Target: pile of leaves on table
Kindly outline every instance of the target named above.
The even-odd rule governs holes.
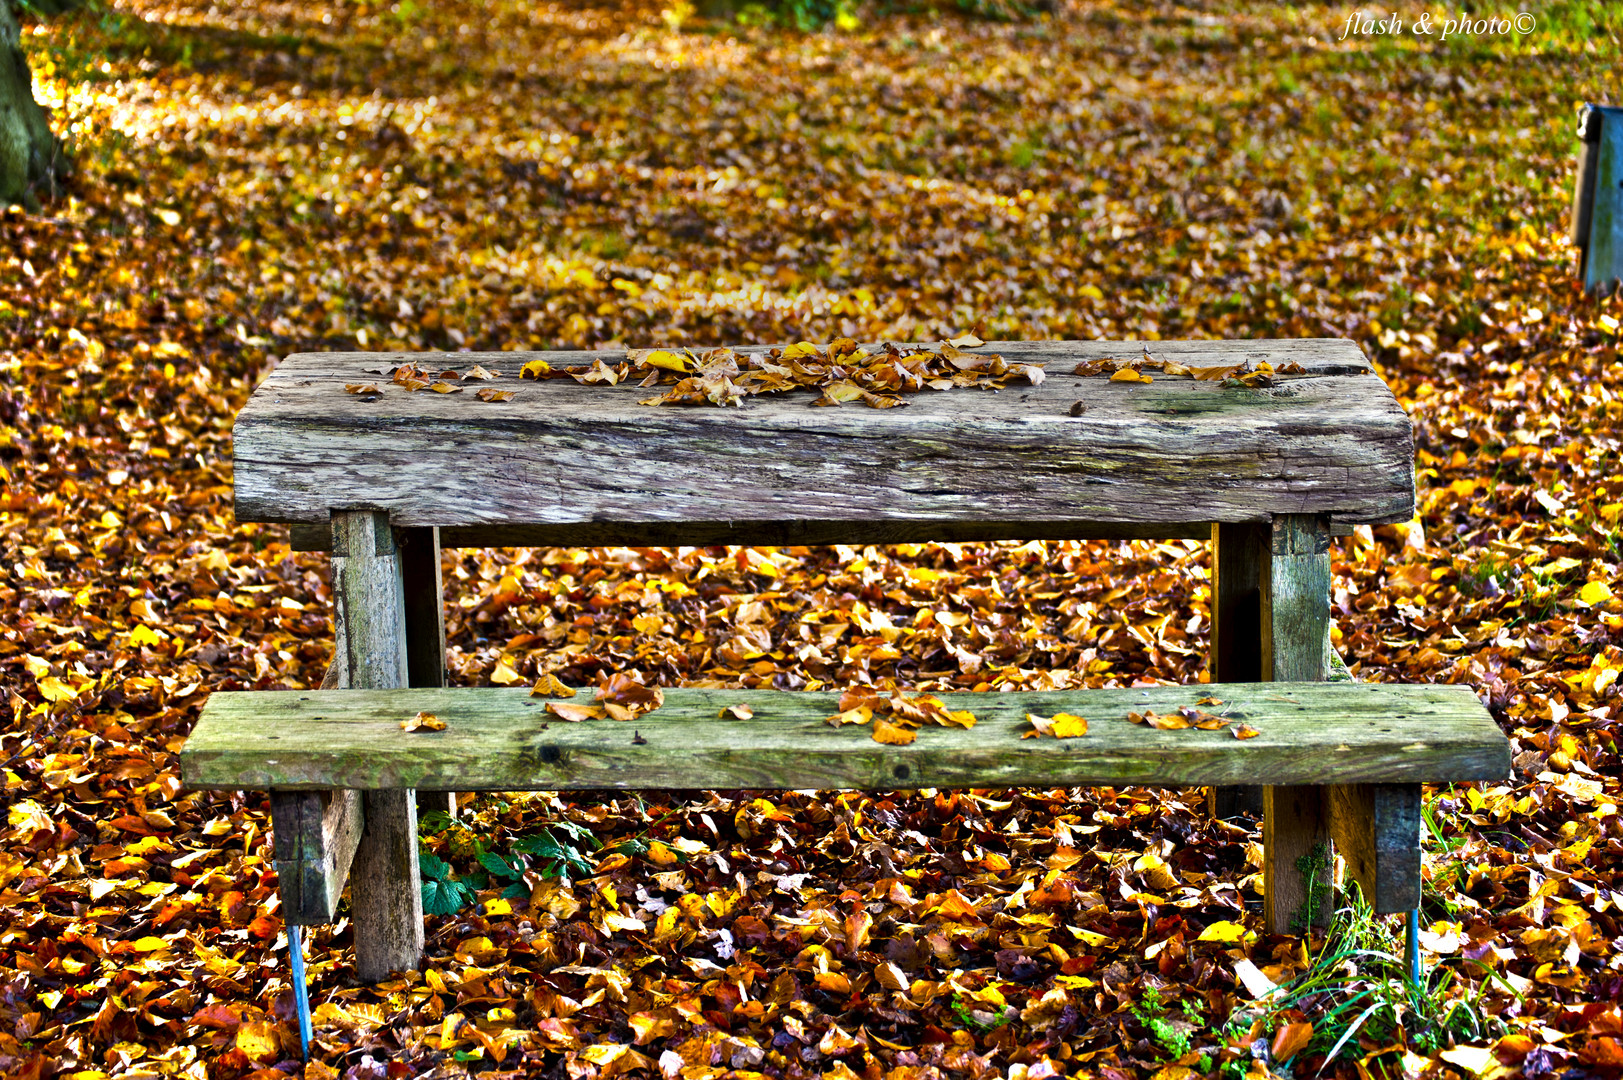
[[[1623,1065],[1617,729],[1622,658],[1619,303],[1578,296],[1561,230],[1571,177],[1570,105],[1602,97],[1618,45],[1604,5],[1549,4],[1524,39],[1338,40],[1343,14],[1315,6],[1094,8],[1007,26],[876,14],[856,32],[802,37],[633,6],[308,3],[256,10],[132,0],[28,33],[38,87],[80,148],[77,190],[42,216],[0,215],[0,670],[7,720],[0,742],[0,1070],[12,1076],[272,1078],[299,1070],[264,796],[182,791],[173,756],[211,690],[313,686],[332,647],[325,556],[291,552],[286,531],[232,521],[230,420],[266,366],[293,349],[610,348],[706,349],[741,342],[941,341],[975,324],[990,338],[1348,335],[1363,343],[1416,421],[1421,515],[1406,525],[1363,530],[1335,547],[1335,641],[1360,678],[1471,684],[1515,740],[1516,774],[1504,783],[1428,791],[1423,990],[1395,978],[1393,924],[1354,913],[1308,940],[1259,934],[1256,828],[1205,821],[1195,795],[1128,790],[479,798],[461,819],[424,821],[432,915],[426,965],[377,987],[353,986],[348,924],[316,931],[308,944],[317,1024],[312,1075],[367,1079],[490,1071],[561,1076],[972,1077],[1262,1075],[1612,1075]],[[452,663],[458,683],[641,681],[784,687],[1036,688],[1199,679],[1207,640],[1208,571],[1200,544],[919,544],[882,549],[534,550],[446,554]]]

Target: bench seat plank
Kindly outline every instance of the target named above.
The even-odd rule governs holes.
[[[1508,775],[1511,755],[1505,737],[1467,687],[1344,683],[1275,683],[1049,692],[941,694],[950,709],[970,709],[979,721],[970,731],[927,726],[910,746],[874,743],[866,726],[830,727],[822,720],[836,711],[837,694],[688,688],[665,690],[665,705],[632,721],[563,722],[521,688],[234,692],[214,693],[180,755],[185,783],[196,788],[503,790],[948,787],[1391,783],[1496,780]],[[1237,740],[1229,731],[1157,730],[1125,721],[1128,711],[1171,712],[1210,694],[1224,700],[1216,710],[1259,729],[1255,738]],[[1090,734],[1074,739],[1021,739],[1027,710],[1046,716],[1066,710],[1090,719]],[[431,712],[447,724],[442,732],[403,732],[399,724],[421,710]],[[756,713],[750,720],[720,719],[722,708],[746,702]]]
[[[1011,361],[1045,363],[1048,378],[1039,386],[1016,380],[1000,392],[972,389],[907,394],[907,408],[812,407],[810,392],[752,397],[740,408],[639,406],[656,389],[514,379],[525,361],[542,356],[555,366],[618,357],[602,354],[303,354],[287,357],[252,395],[234,428],[234,485],[238,520],[322,524],[332,507],[387,510],[394,525],[454,528],[548,526],[601,522],[618,526],[726,522],[861,522],[1058,527],[1077,523],[1155,525],[1186,532],[1192,522],[1263,522],[1278,514],[1325,514],[1336,530],[1413,516],[1412,433],[1407,416],[1352,341],[1313,340],[1149,342],[1153,355],[1202,366],[1266,360],[1279,369],[1294,361],[1308,372],[1256,391],[1155,373],[1151,385],[1074,375],[1078,360],[1137,357],[1141,342],[988,343]],[[410,359],[425,366],[480,363],[504,372],[498,386],[519,391],[511,402],[483,403],[472,393],[408,392],[368,372]],[[344,384],[369,382],[383,388],[375,402],[345,392]]]

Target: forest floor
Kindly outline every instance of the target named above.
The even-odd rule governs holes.
[[[306,1076],[362,1080],[493,1071],[558,1076],[918,1077],[1609,1076],[1623,1069],[1623,857],[1618,748],[1623,640],[1620,303],[1582,297],[1565,228],[1575,157],[1574,106],[1615,88],[1619,32],[1601,4],[1545,4],[1532,34],[1339,37],[1349,12],[1316,4],[1078,4],[1022,22],[869,12],[854,30],[808,35],[701,19],[684,6],[317,0],[245,5],[125,0],[28,33],[38,92],[75,143],[81,175],[45,216],[0,213],[0,676],[7,719],[0,737],[0,1074],[271,1079],[300,1070],[264,794],[185,791],[175,755],[211,690],[315,685],[332,649],[325,556],[291,552],[287,529],[233,520],[230,424],[276,358],[306,349],[514,349],[855,339],[935,340],[979,323],[986,338],[1352,337],[1366,349],[1415,422],[1420,514],[1411,524],[1367,529],[1334,547],[1334,641],[1361,679],[1470,684],[1515,742],[1512,779],[1426,792],[1425,989],[1398,978],[1396,921],[1351,914],[1307,940],[1259,933],[1259,830],[1205,820],[1196,794],[1126,790],[839,793],[479,797],[461,820],[424,822],[438,900],[423,970],[357,987],[345,921],[309,936],[316,1039]],[[445,556],[451,665],[459,685],[635,672],[648,682],[996,689],[1201,679],[1210,593],[1204,544],[926,544],[881,549],[455,551]]]

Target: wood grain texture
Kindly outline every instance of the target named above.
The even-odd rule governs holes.
[[[1360,885],[1364,898],[1378,915],[1411,910],[1419,906],[1421,894],[1421,789],[1419,783],[1341,785],[1327,789],[1330,831],[1337,853],[1345,859],[1347,877]]]
[[[279,877],[281,901],[280,914],[288,924],[315,925],[332,922],[362,833],[364,817],[360,792],[271,791],[273,854]]]
[[[408,691],[406,620],[400,555],[387,514],[362,511],[332,511],[333,582],[340,632],[334,651],[343,655],[347,689],[317,692],[339,700],[364,697],[366,691]],[[371,791],[364,796],[365,825],[353,860],[351,876],[357,972],[364,981],[375,982],[393,971],[416,967],[424,941],[419,878],[415,796],[411,790]],[[360,788],[368,785],[337,783],[318,785],[325,788]]]
[[[508,403],[480,403],[473,394],[408,393],[391,384],[370,404],[344,391],[344,383],[378,379],[364,372],[406,359],[400,354],[301,354],[284,360],[239,413],[234,434],[236,512],[243,521],[321,522],[332,506],[389,510],[396,525],[425,526],[746,521],[1132,523],[1263,521],[1278,513],[1323,513],[1342,525],[1407,520],[1413,512],[1412,433],[1408,419],[1354,344],[1341,340],[1148,342],[1154,354],[1201,365],[1251,360],[1300,364],[1316,377],[1287,377],[1271,389],[1253,390],[1160,375],[1148,386],[1071,375],[1077,360],[1138,354],[1140,342],[991,343],[1009,359],[1048,365],[1043,385],[914,394],[907,408],[811,407],[809,392],[750,399],[743,409],[640,406],[652,390],[503,379],[519,393]],[[532,354],[456,354],[455,364],[482,363],[513,374]],[[557,363],[599,360],[602,354],[540,354]]]
[[[419,964],[424,942],[424,933],[418,851],[417,814],[414,792],[408,790],[369,790],[364,793],[366,828],[355,860],[352,884],[357,975],[363,982],[377,982],[393,971],[413,969]]]
[[[1329,551],[1330,535],[1326,518],[1312,515],[1282,515],[1274,519],[1266,574],[1261,579],[1262,678],[1266,681],[1323,681],[1328,677],[1329,617],[1331,574]]]
[[[1289,784],[1503,779],[1509,771],[1509,743],[1467,687],[1352,684],[1224,684],[1082,691],[940,695],[952,708],[970,708],[980,722],[969,731],[929,727],[909,746],[877,745],[864,727],[832,728],[821,721],[836,711],[836,694],[704,689],[667,689],[665,706],[634,721],[562,722],[522,688],[214,693],[180,756],[186,784],[204,788],[432,788],[458,790],[999,787],[1145,784],[1184,786],[1258,781]],[[1171,711],[1211,693],[1224,701],[1221,711],[1260,730],[1258,737],[1238,741],[1227,731],[1159,731],[1125,721],[1127,711]],[[1064,740],[1020,738],[1028,713],[1076,712],[1092,721],[1089,736]],[[421,710],[431,711],[448,725],[442,732],[403,732],[398,725]],[[756,710],[751,720],[721,720],[719,711],[742,701]]]
[[[387,514],[372,512],[331,512],[334,545],[332,561],[333,591],[336,608],[335,624],[341,631],[334,648],[344,654],[340,670],[348,687],[359,689],[395,688],[408,685],[405,639],[405,611],[400,562]]]
[[[1204,522],[1123,523],[1060,522],[856,521],[698,521],[637,523],[591,522],[561,525],[477,525],[440,528],[441,548],[621,546],[625,547],[755,545],[794,546],[892,544],[931,542],[946,543],[1047,540],[1208,539],[1211,526]],[[324,524],[294,524],[291,528],[291,547],[302,552],[331,550],[330,530]]]
[[[1262,678],[1269,682],[1324,682],[1328,676],[1330,563],[1328,518],[1320,515],[1294,514],[1275,517],[1269,529],[1266,563],[1259,575],[1261,587]],[[1327,791],[1293,787],[1264,795],[1264,870],[1266,922],[1273,933],[1289,933],[1291,919],[1301,904],[1301,876],[1297,868],[1298,860],[1328,839],[1328,818],[1323,805]],[[1317,923],[1326,925],[1331,906],[1328,902],[1316,915]],[[1319,783],[1331,783],[1339,778],[1325,777]]]
[[[1304,915],[1309,882],[1300,865],[1301,860],[1312,857],[1316,851],[1328,853],[1330,848],[1325,788],[1315,784],[1271,785],[1264,789],[1264,925],[1270,934],[1300,933],[1304,927],[1296,921]],[[1328,897],[1314,912],[1313,925],[1327,926],[1333,906]],[[1327,881],[1330,871],[1327,867],[1317,881]]]

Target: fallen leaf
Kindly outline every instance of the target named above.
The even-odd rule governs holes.
[[[905,745],[913,743],[917,736],[917,731],[894,724],[883,719],[875,720],[872,732],[873,741],[889,745]]]
[[[409,720],[402,720],[399,725],[402,730],[408,732],[426,731],[431,732],[446,730],[446,723],[434,714],[421,711]]]
[[[564,702],[550,701],[545,705],[545,710],[568,722],[579,722],[591,719],[603,718],[606,714],[603,706],[570,704]]]
[[[571,698],[576,695],[577,690],[566,685],[553,674],[546,674],[537,679],[530,691],[530,696],[537,697]]]

